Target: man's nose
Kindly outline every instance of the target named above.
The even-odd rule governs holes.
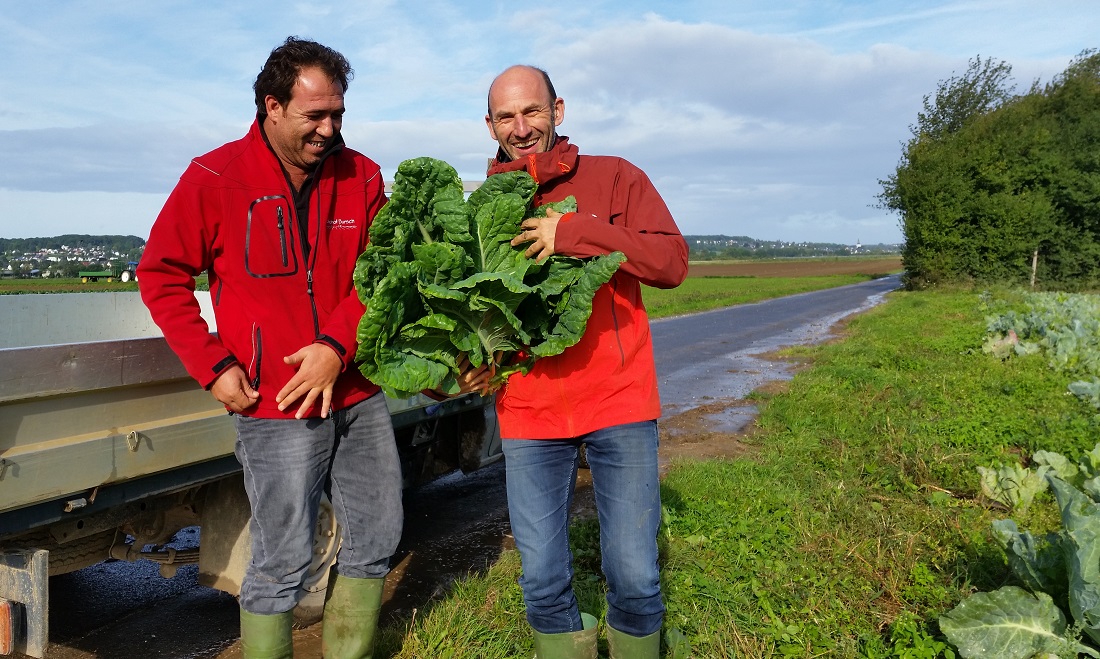
[[[323,137],[327,138],[332,136],[336,130],[335,126],[335,122],[331,117],[327,117],[318,121],[317,133]]]
[[[514,133],[519,136],[525,135],[531,132],[531,126],[522,114],[518,114],[515,119],[514,126]]]

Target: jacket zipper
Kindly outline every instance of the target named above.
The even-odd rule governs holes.
[[[618,321],[615,302],[617,297],[617,281],[613,276],[611,283],[612,297],[610,301],[611,311],[615,333],[616,343],[620,353],[621,366],[625,368],[625,352],[621,340],[621,334]]]
[[[307,271],[307,293],[311,303],[315,338],[320,335],[319,328],[319,322],[317,308],[313,290],[313,271],[311,266]]]
[[[320,198],[320,191],[321,177],[319,171],[317,177],[311,187],[310,194],[317,197],[315,217],[307,222],[307,227],[303,230],[297,216],[296,203],[293,203],[293,219],[302,247],[302,252],[306,269],[307,295],[310,301],[315,337],[319,335],[319,321],[317,307],[313,289],[313,270],[316,264],[318,245],[320,241],[320,213],[321,209]],[[309,240],[310,223],[317,227],[313,242]],[[278,215],[281,229],[283,218],[280,206]],[[295,199],[292,185],[290,187],[292,193],[290,197],[292,203]],[[319,166],[323,168],[328,160],[327,156]],[[308,257],[304,256],[308,245]],[[280,230],[280,236],[285,234]]]
[[[320,229],[322,221],[321,214],[321,188],[322,177],[318,176],[313,186],[311,193],[316,195],[316,211],[314,221],[315,230],[314,237],[311,247],[311,257],[307,266],[307,292],[311,305],[315,338],[320,335],[318,313],[313,288],[313,270],[315,266],[320,245]],[[323,168],[327,163],[323,162],[319,165]]]
[[[284,214],[281,206],[277,206],[277,226],[279,234],[282,264],[285,268],[288,264],[288,251],[285,230]]]
[[[536,162],[536,154],[529,154],[527,158],[528,158],[528,164],[527,168],[528,172],[532,177],[535,181],[536,184],[540,183],[539,178]]]
[[[262,351],[262,330],[253,324],[253,363],[254,369],[249,369],[255,373],[250,382],[250,384],[253,390],[258,390],[260,385],[261,379]]]

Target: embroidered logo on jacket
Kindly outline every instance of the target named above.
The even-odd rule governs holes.
[[[358,225],[358,220],[353,218],[346,219],[336,218],[328,219],[328,228],[336,230],[342,230],[355,229]]]

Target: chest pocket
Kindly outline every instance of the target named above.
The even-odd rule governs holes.
[[[249,209],[245,242],[245,266],[248,273],[255,277],[269,277],[294,275],[298,270],[298,253],[295,247],[296,228],[291,206],[287,198],[281,195],[258,198],[252,202]]]

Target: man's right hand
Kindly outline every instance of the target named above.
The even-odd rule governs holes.
[[[439,389],[432,391],[432,396],[440,400],[456,396],[476,392],[483,396],[489,393],[489,384],[496,371],[495,363],[485,363],[478,367],[472,367],[467,354],[463,353],[460,357],[457,365],[460,373],[456,379],[459,386],[459,393],[449,394]],[[499,360],[499,352],[496,356]]]
[[[249,407],[255,404],[259,397],[258,392],[253,389],[244,370],[238,365],[234,365],[225,371],[215,380],[210,389],[213,396],[230,410],[236,413],[242,412]]]

